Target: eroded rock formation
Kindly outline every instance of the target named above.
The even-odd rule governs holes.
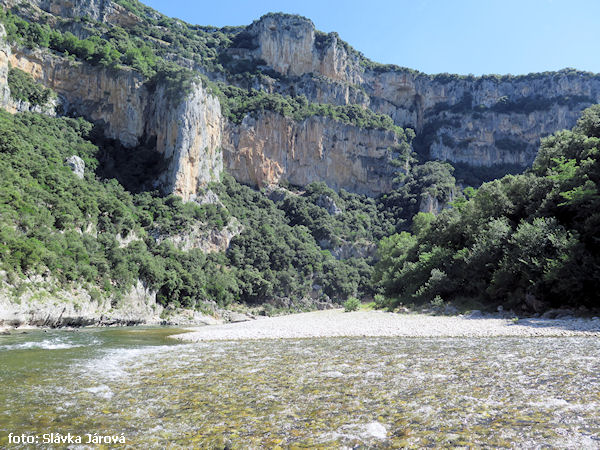
[[[59,94],[63,109],[78,114],[103,125],[107,135],[130,147],[150,143],[164,157],[165,171],[152,184],[187,199],[194,198],[198,188],[218,179],[224,168],[240,182],[261,186],[285,182],[302,185],[315,181],[325,181],[330,187],[373,195],[390,190],[394,169],[390,166],[391,150],[398,142],[394,132],[366,129],[319,117],[311,117],[298,122],[269,111],[246,116],[240,125],[228,122],[222,115],[219,101],[199,83],[182,101],[174,101],[168,97],[165,86],[150,86],[139,74],[130,70],[109,70],[68,59],[49,51],[9,48],[4,42],[0,47],[0,103],[10,110],[6,75],[10,64],[23,70]],[[572,127],[583,108],[600,101],[600,79],[597,75],[568,71],[513,77],[431,76],[407,69],[371,63],[341,40],[335,33],[325,34],[317,31],[310,19],[282,14],[268,14],[242,31],[243,43],[225,50],[231,58],[254,60],[282,75],[277,78],[262,77],[254,86],[272,92],[305,96],[311,101],[338,105],[356,104],[390,116],[397,125],[416,129],[415,149],[428,157],[479,166],[506,164],[525,166],[533,162],[540,137],[560,129]],[[127,28],[140,20],[133,13],[109,0],[34,0],[32,4],[59,17],[87,17]],[[5,7],[15,4],[16,0],[0,0]]]
[[[195,85],[191,93],[178,102],[174,102],[169,96],[166,88],[160,85],[151,90],[139,74],[130,70],[105,69],[70,60],[43,50],[25,50],[15,47],[12,52],[7,48],[4,52],[0,50],[0,90],[7,90],[4,72],[8,72],[9,65],[20,69],[58,94],[65,113],[81,115],[94,122],[102,125],[107,137],[119,140],[125,147],[134,147],[148,141],[155,142],[155,148],[166,160],[166,168],[158,183],[165,192],[174,193],[187,200],[196,193],[197,189],[212,181],[218,181],[223,165],[221,142],[223,123],[219,101],[216,97],[209,95],[200,82]],[[7,106],[11,103],[6,101],[3,106],[12,111],[16,110]]]
[[[473,166],[487,166],[502,164],[529,165],[534,158],[540,138],[560,129],[573,127],[581,110],[600,101],[600,76],[570,70],[521,76],[458,76],[445,74],[432,76],[403,68],[373,64],[340,40],[335,33],[325,35],[316,31],[311,21],[302,17],[271,13],[250,25],[246,31],[250,49],[229,50],[234,57],[262,60],[271,68],[284,76],[282,80],[265,84],[262,88],[289,94],[302,94],[312,101],[339,104],[359,104],[392,117],[397,125],[416,129],[418,150],[432,158],[466,163]]]
[[[318,181],[323,181],[337,191],[342,188],[354,192],[373,195],[391,190],[392,167],[389,163],[393,148],[399,144],[397,135],[392,131],[364,129],[319,116],[313,116],[299,122],[272,112],[264,112],[255,117],[248,115],[239,126],[229,125],[223,145],[226,169],[240,182],[261,187],[284,182],[302,186]]]

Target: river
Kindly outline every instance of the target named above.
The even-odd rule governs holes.
[[[79,435],[84,449],[87,436],[121,436],[130,448],[166,448],[217,447],[244,448],[273,447],[368,447],[479,446],[587,448],[600,448],[600,339],[584,337],[538,338],[345,338],[205,342],[186,345],[166,337],[181,330],[165,328],[116,328],[69,331],[37,331],[0,337],[0,448],[64,448],[63,444],[46,445],[44,439]],[[34,444],[14,444],[14,435],[37,440]]]

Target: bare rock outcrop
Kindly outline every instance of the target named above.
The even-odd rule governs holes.
[[[299,122],[272,112],[264,112],[255,116],[247,115],[239,126],[229,125],[223,144],[225,167],[240,182],[260,187],[284,182],[302,186],[321,180],[335,190],[344,189],[354,192],[373,195],[391,190],[393,168],[389,163],[392,156],[392,149],[399,144],[399,138],[392,130],[366,129],[342,123],[326,117],[314,116]]]
[[[310,19],[283,14],[268,14],[246,28],[248,48],[231,50],[233,57],[261,60],[274,70],[284,76],[280,81],[267,83],[260,87],[272,92],[304,95],[311,101],[338,104],[358,104],[392,117],[396,125],[413,128],[417,133],[416,146],[431,158],[465,163],[472,166],[488,166],[508,164],[526,167],[534,160],[540,137],[574,125],[581,111],[592,104],[600,102],[600,79],[598,75],[570,70],[520,76],[462,76],[445,74],[434,76],[404,68],[372,64],[340,40],[335,33],[326,34],[316,31]]]
[[[57,16],[72,18],[87,17],[94,20],[124,27],[133,26],[141,22],[140,18],[122,6],[110,0],[28,0],[28,3],[37,7],[42,10]],[[12,7],[22,3],[21,0],[1,0],[1,4],[6,7]]]
[[[0,107],[5,108],[10,104],[10,90],[8,84],[9,61],[11,54],[10,46],[6,42],[6,34],[4,26],[0,23]]]
[[[227,250],[232,239],[243,231],[243,226],[236,217],[232,217],[226,225],[222,229],[209,228],[200,223],[179,233],[169,234],[162,233],[158,230],[151,234],[158,244],[165,241],[170,242],[181,251],[188,251],[194,249],[199,249],[205,253],[223,252]]]
[[[160,85],[154,89],[149,88],[143,77],[132,70],[109,70],[70,60],[43,50],[7,49],[3,53],[0,48],[0,96],[8,87],[3,74],[8,71],[9,64],[29,74],[36,80],[57,93],[65,112],[80,115],[102,126],[107,137],[119,140],[126,147],[133,147],[148,142],[155,142],[155,150],[163,155],[166,165],[164,173],[156,183],[164,192],[176,194],[187,200],[195,194],[198,188],[212,181],[218,181],[223,167],[221,144],[223,121],[219,102],[217,98],[209,94],[201,83],[196,83],[189,94],[176,103],[170,98],[167,87]],[[18,112],[7,100],[2,106],[12,112]]]
[[[80,157],[76,155],[72,155],[65,160],[66,165],[70,167],[74,174],[76,176],[81,179],[85,178],[84,177],[85,169],[85,165],[84,161]]]
[[[308,73],[320,74],[329,78],[355,84],[361,81],[361,73],[356,55],[349,53],[346,48],[335,33],[326,35],[315,30],[314,24],[308,19],[302,17],[284,14],[268,14],[248,27],[247,32],[249,39],[253,39],[256,47],[251,54],[257,59],[262,59],[276,71],[288,76],[298,76]]]
[[[197,83],[190,94],[173,110],[170,106],[164,87],[158,89],[152,106],[153,128],[157,136],[157,149],[170,164],[162,176],[160,184],[166,192],[173,193],[180,196],[186,201],[193,197],[200,187],[205,187],[208,182],[218,180],[223,169],[223,161],[221,147],[224,120],[221,114],[219,99],[208,94],[202,84]]]
[[[18,303],[14,301],[13,287],[0,279],[0,326],[12,326],[29,325],[51,327],[99,325],[129,325],[145,323],[161,323],[160,315],[163,309],[156,301],[156,293],[139,282],[118,300],[113,298],[100,296],[98,291],[89,291],[82,286],[65,289],[52,280],[44,279],[38,276],[23,281]]]
[[[20,110],[11,105],[6,77],[9,64],[26,72],[57,93],[64,112],[78,114],[103,126],[107,137],[117,139],[126,147],[151,144],[164,160],[165,171],[150,183],[168,193],[174,193],[186,200],[194,199],[198,189],[218,180],[223,170],[230,172],[238,181],[260,187],[285,182],[302,186],[314,181],[323,181],[333,188],[373,195],[391,190],[394,168],[389,164],[398,138],[390,131],[367,129],[316,116],[298,122],[269,111],[246,116],[240,125],[226,121],[222,114],[219,102],[199,81],[181,100],[169,98],[169,90],[165,85],[152,86],[137,72],[130,70],[110,70],[71,60],[48,51],[11,48],[0,38],[0,105],[14,112]],[[293,95],[305,95],[311,101],[338,104],[357,104],[391,116],[396,125],[416,129],[415,149],[432,158],[478,166],[505,164],[525,167],[534,160],[540,137],[573,126],[583,108],[600,101],[600,76],[572,71],[565,71],[514,77],[480,77],[445,75],[431,76],[407,69],[370,63],[333,33],[325,34],[317,31],[309,19],[283,14],[269,14],[245,28],[236,45],[226,51],[234,59],[253,59],[284,75],[278,79],[266,77],[254,87]],[[34,0],[33,5],[58,16],[71,17],[85,16],[108,23],[129,26],[136,20],[135,15],[110,0]],[[440,207],[423,204],[421,209],[434,210]],[[7,7],[14,0],[0,0]]]

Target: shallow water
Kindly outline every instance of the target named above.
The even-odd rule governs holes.
[[[127,444],[136,448],[229,446],[235,448],[280,447],[354,447],[491,446],[600,448],[600,340],[596,338],[341,338],[182,344],[165,338],[178,330],[128,328],[95,330],[42,332],[0,338],[0,447],[8,446],[8,433],[41,436],[45,433],[116,435],[124,434]]]

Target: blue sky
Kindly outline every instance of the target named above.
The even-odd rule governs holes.
[[[301,14],[312,19],[318,29],[326,32],[337,31],[341,37],[372,60],[383,63],[391,63],[416,69],[429,73],[490,74],[519,74],[573,67],[581,70],[600,72],[599,37],[600,0],[361,0],[305,0],[299,1],[277,0],[254,0],[250,1],[218,0],[203,1],[185,0],[141,0],[146,4],[171,17],[177,17],[191,23],[216,26],[248,24],[269,11]]]

